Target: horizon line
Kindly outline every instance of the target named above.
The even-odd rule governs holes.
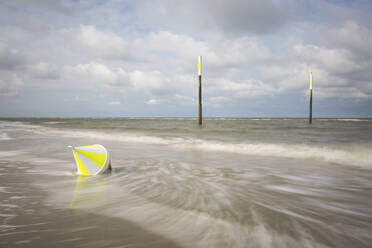
[[[167,118],[171,118],[175,119],[179,118],[190,119],[198,119],[198,117],[182,116],[0,116],[0,119],[27,119],[25,118],[32,119],[91,119],[96,118],[94,119],[115,118],[128,118],[139,119],[160,118],[158,119]],[[237,119],[308,119],[308,117],[297,117],[279,116],[251,117],[247,117],[239,116],[241,117],[229,116],[207,116],[202,119],[224,118]],[[368,116],[361,117],[351,116],[341,116],[339,117],[313,117],[313,119],[372,119],[372,116],[368,117]]]

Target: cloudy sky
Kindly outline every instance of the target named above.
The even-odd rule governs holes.
[[[95,1],[90,0],[0,0],[0,116],[97,116],[197,116],[197,56],[203,55],[203,79],[204,115],[210,116],[253,117],[304,117],[308,115],[309,79],[308,70],[312,69],[314,77],[314,115],[318,117],[372,117],[372,1],[366,0],[345,1],[339,0],[120,0]]]

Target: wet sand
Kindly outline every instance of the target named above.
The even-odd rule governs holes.
[[[39,188],[33,186],[31,182],[37,183],[39,176],[26,173],[24,168],[25,163],[11,162],[0,160],[0,164],[2,168],[6,168],[6,174],[0,174],[1,187],[0,196],[0,247],[134,247],[179,247],[177,244],[161,236],[147,231],[130,221],[96,214],[79,209],[60,209],[54,208],[45,204],[46,193]]]

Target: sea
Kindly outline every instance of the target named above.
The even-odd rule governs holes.
[[[310,126],[307,119],[263,118],[205,118],[200,128],[195,118],[0,118],[0,247],[193,247],[354,247],[372,247],[372,119],[314,119]],[[101,144],[110,152],[112,168],[111,173],[94,176],[79,176],[76,172],[76,166],[70,146],[94,145]]]

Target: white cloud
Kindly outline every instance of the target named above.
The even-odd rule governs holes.
[[[143,71],[137,70],[130,72],[128,72],[121,68],[113,68],[103,63],[95,62],[91,62],[86,64],[79,64],[75,66],[68,66],[63,70],[63,74],[66,80],[77,82],[79,82],[78,87],[86,87],[89,85],[100,88],[105,88],[116,90],[130,89],[130,88],[143,93],[158,95],[162,95],[167,94],[170,90],[170,80],[164,76],[160,71]]]
[[[119,101],[112,101],[107,104],[111,105],[121,105],[121,102]]]
[[[89,98],[80,96],[81,95],[77,95],[73,97],[73,101],[78,102],[88,102],[89,100]],[[69,101],[72,99],[65,99],[65,101]]]
[[[267,47],[262,44],[257,38],[245,36],[237,39],[228,39],[221,37],[213,37],[207,41],[199,41],[187,35],[181,35],[163,31],[164,32],[151,33],[147,36],[138,39],[133,42],[133,47],[138,51],[144,50],[149,53],[160,55],[156,59],[165,64],[170,65],[175,64],[178,66],[188,63],[187,67],[194,66],[199,55],[202,55],[205,59],[207,65],[212,68],[217,66],[219,68],[229,66],[239,66],[245,63],[255,63],[273,59]]]
[[[169,90],[170,81],[160,72],[158,71],[154,71],[146,72],[137,70],[130,73],[129,72],[129,77],[132,83],[134,88],[141,91],[158,95],[162,95],[166,94]]]
[[[9,70],[9,71],[22,69],[25,65],[31,62],[32,62],[30,57],[23,52],[18,49],[17,47],[13,47],[12,44],[8,44],[0,40],[0,70]],[[5,33],[2,35],[6,35]]]
[[[187,106],[196,104],[197,101],[196,98],[188,96],[176,94],[174,96],[175,101],[179,104],[181,105],[185,105]]]
[[[63,40],[73,51],[84,54],[90,57],[97,58],[118,59],[123,58],[127,59],[131,58],[130,50],[126,40],[114,33],[109,31],[103,31],[98,29],[94,26],[90,25],[81,25],[76,28],[67,28],[59,30],[51,34]]]
[[[372,51],[371,47],[372,41],[372,32],[367,28],[362,26],[356,22],[351,20],[347,20],[341,28],[335,28],[328,30],[324,30],[324,38],[325,36],[324,42],[327,46],[339,48],[343,49],[347,49],[361,56],[369,58],[372,56]]]
[[[165,31],[160,32],[152,33],[139,39],[136,39],[133,43],[135,50],[139,51],[144,50],[150,53],[158,52],[162,52],[158,58],[159,59],[167,60],[167,57],[170,56],[174,59],[180,59],[180,58],[189,60],[201,55],[203,55],[211,57],[216,56],[210,50],[204,42],[198,41],[189,36],[185,35],[180,35]]]
[[[93,83],[97,86],[110,87],[117,87],[121,86],[123,87],[128,84],[129,78],[127,73],[121,68],[117,68],[113,69],[102,63],[95,62],[91,62],[87,64],[79,64],[75,66],[69,66],[64,69],[63,72],[64,77],[68,80],[72,80],[76,82],[85,83],[89,83],[89,84]]]
[[[2,72],[1,74],[0,72],[0,95],[9,96],[16,96],[23,87],[24,86],[24,82],[22,78],[18,75],[15,73]]]
[[[154,105],[159,104],[159,101],[155,99],[150,99],[145,102],[145,103],[149,105]]]
[[[314,89],[314,96],[317,98],[327,98],[331,97],[340,98],[349,98],[360,99],[371,98],[371,94],[368,95],[359,89],[355,87],[350,86],[348,87],[341,88],[337,87],[330,87]]]
[[[230,1],[217,0],[195,1],[107,1],[99,5],[82,2],[70,2],[66,5],[58,4],[29,4],[20,0],[9,5],[24,11],[24,16],[9,8],[0,7],[0,53],[0,95],[16,95],[22,90],[47,89],[51,91],[61,89],[61,94],[71,94],[63,99],[73,99],[77,87],[86,92],[90,90],[103,91],[102,102],[111,103],[120,96],[138,100],[139,109],[147,104],[162,104],[170,102],[186,108],[197,103],[197,56],[203,55],[203,93],[207,104],[214,106],[241,103],[245,98],[256,97],[257,101],[268,96],[277,97],[288,92],[303,96],[308,93],[308,69],[313,69],[315,97],[330,98],[341,98],[345,101],[362,100],[369,101],[372,97],[372,54],[371,50],[372,36],[371,26],[357,17],[361,10],[355,11],[345,5],[333,3],[329,4],[321,0],[306,5],[302,2],[295,5],[292,0],[279,2],[275,0],[253,1],[234,0]],[[339,11],[346,23],[338,21],[326,25],[326,11],[333,16]],[[305,17],[291,17],[293,8],[307,11],[311,8]],[[313,16],[323,15],[324,21],[310,20],[311,11],[321,11]],[[65,15],[66,10],[72,10],[68,19]],[[37,10],[40,15],[30,15]],[[369,14],[363,17],[370,20]],[[50,9],[55,18],[51,18]],[[103,21],[95,16],[102,16]]]
[[[38,78],[45,79],[55,79],[53,80],[59,79],[60,75],[56,65],[49,64],[44,62],[38,62],[40,63],[33,64],[28,67],[29,73],[33,75]]]
[[[250,79],[244,80],[234,81],[227,79],[220,79],[217,84],[219,89],[223,92],[228,92],[233,93],[234,96],[239,98],[241,97],[258,96],[271,95],[277,90],[270,85],[258,80],[254,79]]]
[[[207,32],[216,31],[222,31],[227,34],[244,34],[249,32],[262,34],[274,31],[286,24],[290,15],[289,11],[291,0],[283,0],[279,1],[271,0],[232,0],[228,1],[224,0],[207,0],[199,1],[195,0],[181,1],[170,1],[155,0],[151,1],[141,1],[137,9],[140,20],[145,26],[154,29],[160,26],[169,29],[176,29],[177,27],[185,29],[190,29],[194,31],[200,32],[200,30]]]
[[[351,60],[351,53],[344,49],[336,49],[328,48],[312,45],[307,45],[299,44],[294,47],[295,56],[297,56],[302,60],[306,61],[307,63],[316,65],[324,69],[333,73],[343,73],[352,71],[358,69],[359,65]]]
[[[215,96],[213,97],[208,97],[205,101],[205,106],[220,107],[224,106],[232,101],[230,97],[222,96]]]

